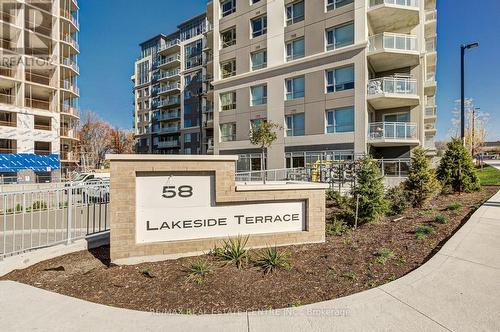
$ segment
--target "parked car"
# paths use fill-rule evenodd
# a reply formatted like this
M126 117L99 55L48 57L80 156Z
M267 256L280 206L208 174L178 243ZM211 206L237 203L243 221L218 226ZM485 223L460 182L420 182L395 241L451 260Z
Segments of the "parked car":
M109 178L95 178L89 180L85 182L81 189L82 203L109 203Z
M72 180L68 183L67 182L66 186L72 186L89 183L90 182L96 179L106 180L109 181L110 177L110 173L80 173Z

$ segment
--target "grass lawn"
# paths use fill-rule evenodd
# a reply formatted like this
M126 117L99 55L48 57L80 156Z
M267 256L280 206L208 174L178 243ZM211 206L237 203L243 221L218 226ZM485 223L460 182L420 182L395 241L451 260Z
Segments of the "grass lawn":
M485 186L486 185L500 185L500 171L493 167L488 165L484 165L483 169L477 169L477 173L480 179L481 185Z

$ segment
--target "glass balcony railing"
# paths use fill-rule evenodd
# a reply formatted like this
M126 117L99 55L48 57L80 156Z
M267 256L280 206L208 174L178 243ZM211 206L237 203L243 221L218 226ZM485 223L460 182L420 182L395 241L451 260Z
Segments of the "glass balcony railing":
M417 36L404 34L389 33L385 32L375 35L369 37L369 51L372 52L387 49L391 49L401 51L418 51Z
M180 41L179 39L175 39L167 42L163 45L162 44L158 50L158 52L160 52L167 49L177 45L180 45Z
M179 54L175 54L175 55L164 58L159 60L159 62L158 62L160 66L175 62L176 61L180 61L180 56Z
M369 124L368 138L371 140L382 140L386 139L401 140L417 140L417 124L413 123L405 122L376 122Z
M170 84L162 85L159 90L159 93L164 93L169 92L180 89L180 83L174 83Z
M170 78L176 76L180 74L180 70L178 69L173 69L175 70L166 71L162 71L160 74L159 78L162 79Z
M419 6L419 0L370 0L370 7L381 5L383 4L390 5L406 6L409 7L418 8Z
M159 149L160 148L166 148L175 147L179 146L179 141L177 140L168 140L164 141L159 141L157 145Z
M162 114L158 117L158 121L162 121L176 119L180 118L181 116L180 110L177 111L164 113Z
M408 78L390 77L386 77L382 78L372 79L368 81L368 95L374 95L388 93L394 94L409 95L413 95L417 93L417 84L416 80Z

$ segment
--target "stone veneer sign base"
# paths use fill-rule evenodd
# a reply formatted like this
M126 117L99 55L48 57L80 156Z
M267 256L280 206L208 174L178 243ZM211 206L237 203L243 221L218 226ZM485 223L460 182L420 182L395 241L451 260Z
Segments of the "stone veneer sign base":
M107 155L111 165L111 194L110 253L112 262L124 264L163 259L206 252L229 237L249 235L248 246L255 247L325 242L325 190L328 186L323 184L307 183L239 184L235 182L235 167L238 156L128 155Z

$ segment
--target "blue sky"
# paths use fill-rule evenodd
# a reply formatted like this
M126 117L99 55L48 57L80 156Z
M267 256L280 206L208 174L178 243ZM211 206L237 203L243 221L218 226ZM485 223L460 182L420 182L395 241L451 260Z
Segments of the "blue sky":
M174 30L179 22L204 11L206 0L190 0L184 1L166 0L84 0L79 2L81 7L80 14L81 30L80 37L81 55L79 61L81 71L80 84L81 92L80 105L84 110L90 109L98 113L101 117L115 125L124 128L132 128L132 85L130 78L133 71L133 64L139 53L139 43L159 33L168 33ZM479 40L480 48L468 51L466 59L466 96L474 98L476 107L489 114L488 139L500 140L500 66L498 62L500 54L500 0L483 0L475 1L473 6L467 0L438 0L438 88L437 92L438 114L438 138L445 138L451 125L451 111L454 107L454 101L460 98L460 44Z

